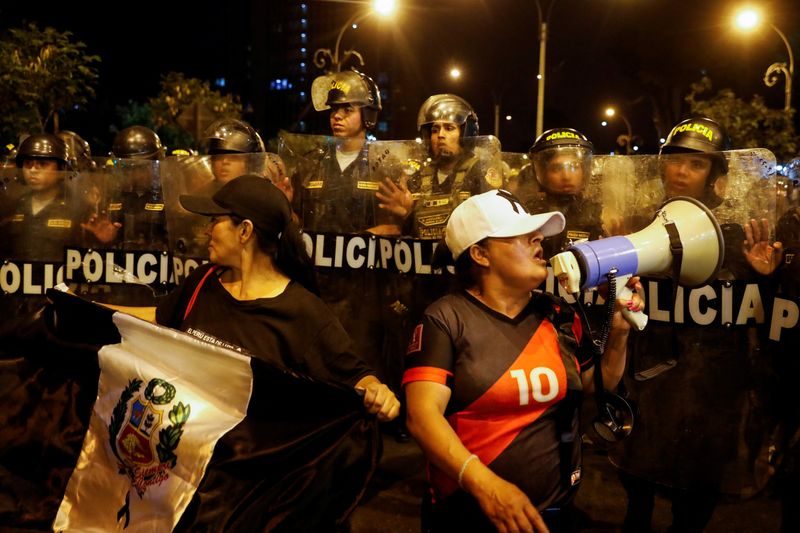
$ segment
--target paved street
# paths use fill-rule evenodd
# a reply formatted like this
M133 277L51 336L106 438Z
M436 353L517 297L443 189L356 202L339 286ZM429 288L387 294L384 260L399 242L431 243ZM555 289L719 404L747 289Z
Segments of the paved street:
M424 459L415 441L399 445L390 435L384 435L384 455L377 473L366 493L361 505L355 512L351 520L351 533L371 533L376 532L419 533L419 504L424 486ZM582 513L582 531L594 533L617 533L624 517L625 495L615 473L604 453L594 450L590 445L584 453L584 479L577 498L577 505ZM725 502L718 506L706 533L777 533L779 526L779 502L766 494L750 500ZM657 498L653 523L654 533L665 533L670 520L669 502Z

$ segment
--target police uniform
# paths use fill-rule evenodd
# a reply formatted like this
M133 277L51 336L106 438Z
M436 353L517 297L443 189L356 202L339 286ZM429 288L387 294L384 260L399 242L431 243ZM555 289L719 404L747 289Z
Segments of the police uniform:
M422 168L418 174L411 181L410 188L415 201L413 211L407 223L405 232L417 238L429 240L437 240L443 237L447 221L455 206L472 196L486 191L490 189L486 174L493 175L494 170L487 170L486 166L474 153L466 152L456 163L454 169L448 173L445 179L440 182L438 166L435 162Z
M776 487L782 503L781 532L800 531L800 508L797 504L800 499L800 402L796 389L796 377L800 372L800 361L796 356L800 348L800 324L795 324L793 328L783 330L777 342L771 342L769 348L775 354L776 372L780 379L778 412L781 428L777 455L780 459L776 475L777 480ZM781 216L776 227L776 239L782 243L784 248L783 260L775 274L777 297L790 300L800 307L800 208L794 206Z
M340 169L335 143L331 142L317 157L315 168L302 177L299 209L301 214L303 227L309 231L343 233L359 233L378 224L379 215L375 193L378 189L379 182L370 174L368 160L368 146L366 141L355 159L344 169Z
M666 320L651 320L644 331L631 333L628 345L628 370L624 383L639 412L635 428L628 438L609 450L609 458L620 470L620 478L628 495L628 508L623 531L642 531L650 528L655 494L660 493L672 501L673 531L702 531L707 525L722 494L747 497L762 489L771 473L759 467L768 461L772 444L774 398L776 383L771 362L764 348L764 330L751 319L739 324L739 309L756 283L762 298L768 298L770 287L769 278L757 274L748 263L742 251L744 232L740 225L721 225L725 242L724 261L716 280L691 292L685 288L674 312L672 281L642 277L642 285L651 288L650 302L655 298L669 314ZM710 175L702 201L712 210L723 202L710 187L717 174ZM714 152L723 146L688 145L686 151L694 153ZM723 157L712 156L719 172L728 171ZM667 139L675 139L671 149L682 148L676 127ZM700 293L706 295L700 304L691 302Z
M32 196L29 192L21 197L16 208L5 224L8 241L8 257L29 261L61 262L64 258L64 247L80 245L82 232L79 224L79 220L71 206L59 199L54 199L34 215L32 207Z

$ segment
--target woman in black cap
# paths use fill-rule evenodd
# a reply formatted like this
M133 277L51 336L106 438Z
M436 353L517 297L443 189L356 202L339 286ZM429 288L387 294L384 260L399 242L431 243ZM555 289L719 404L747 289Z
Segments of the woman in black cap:
M210 262L197 268L155 308L112 307L160 324L187 332L206 341L236 350L318 380L350 385L364 392L364 407L381 420L392 420L399 413L399 402L392 392L352 350L348 335L326 306L316 295L313 265L304 245L299 227L292 221L290 205L284 193L269 180L253 173L232 179L211 197L187 195L180 196L181 205L189 211L212 217L208 227Z

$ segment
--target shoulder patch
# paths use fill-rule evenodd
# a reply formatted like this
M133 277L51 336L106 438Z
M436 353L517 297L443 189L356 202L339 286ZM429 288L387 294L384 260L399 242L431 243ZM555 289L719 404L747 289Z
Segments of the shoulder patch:
M418 324L415 328L413 332L412 336L407 349L407 354L421 351L422 345L422 340L423 324Z

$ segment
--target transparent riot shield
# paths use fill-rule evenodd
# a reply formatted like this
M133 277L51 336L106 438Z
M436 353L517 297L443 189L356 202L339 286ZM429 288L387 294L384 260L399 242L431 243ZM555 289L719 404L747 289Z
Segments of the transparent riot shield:
M399 211L407 213L402 226L404 236L435 240L442 237L449 215L458 204L471 196L503 185L503 167L499 141L494 136L482 136L465 139L460 153L443 157L434 157L427 144L415 141L377 141L370 144L369 153L370 168L374 175L391 178L397 188L407 192L405 200L398 200Z
M631 435L609 451L613 463L634 476L669 487L713 491L746 497L761 491L771 474L770 457L774 449L777 414L775 365L764 345L775 320L784 317L774 304L774 288L763 248L747 243L745 228L751 219L768 221L771 244L777 216L775 159L769 150L753 149L706 155L704 161L693 161L684 154L665 156L604 156L596 157L598 188L588 187L587 193L602 196L621 219L625 234L653 224L653 213L662 202L679 191L704 203L719 223L724 243L724 260L715 280L701 287L680 287L664 276L648 274L641 277L649 322L645 330L630 337L625 386L639 413ZM722 172L694 185L691 170L709 169L711 161ZM647 250L651 253L672 253L664 250Z
M529 195L528 191L532 186L530 178L534 177L528 168L530 164L530 160L527 153L501 152L502 167L503 173L503 187L511 192L523 201Z
M376 194L385 176L372 171L368 158L370 143L355 139L321 136L312 136L280 132L279 137L279 154L285 163L294 188L294 207L304 229L316 232L349 233L362 233L366 231L381 233L391 231L388 226L396 223L391 214L379 209Z
M742 226L752 218L766 219L773 228L777 213L777 186L774 155L767 149L749 149L702 155L690 154L674 154L658 156L594 156L592 177L585 194L601 199L611 215L622 219L623 233L636 231L649 223L661 204L671 196L690 196L704 203L714 214L720 224L738 224ZM700 157L708 160L712 170L724 158L724 167L714 176L704 179L702 186L692 187L690 182L693 178L686 175L686 169L675 171L674 185L670 188L668 175L671 167L682 167L687 157Z
M291 191L285 187L285 167L277 154L263 153L230 154L207 156L170 156L161 162L165 208L170 248L173 256L174 283L178 283L196 266L207 260L208 254L207 248L208 240L207 230L209 218L188 212L182 208L179 202L180 195L187 194L212 196L226 183L239 176L246 174L259 174L272 181L291 196Z
M33 167L19 169L12 167L5 169L0 197L3 212L0 222L0 313L4 318L0 327L0 332L10 331L43 305L45 291L64 281L64 260L66 248L82 244L84 237L82 225L86 218L74 196L70 194L70 183L75 175L71 172L57 169L56 163L37 163Z
M75 175L69 184L69 194L75 210L81 213L81 228L84 234L81 244L68 248L65 260L65 278L76 285L75 291L95 301L124 305L154 305L156 298L170 290L170 260L159 161L129 159L95 158L94 165Z

